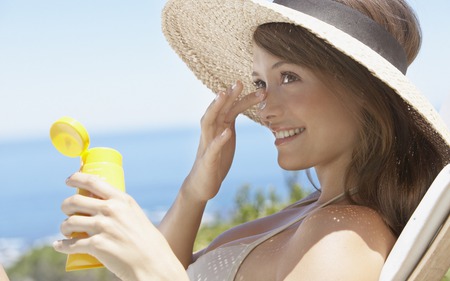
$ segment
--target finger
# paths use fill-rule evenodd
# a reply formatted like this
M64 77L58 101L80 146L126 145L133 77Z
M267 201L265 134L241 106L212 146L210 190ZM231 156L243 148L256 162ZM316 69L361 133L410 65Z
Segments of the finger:
M74 237L74 233L87 233L87 236L91 236L98 233L102 233L102 227L99 227L103 224L99 222L98 218L91 217L91 216L74 215L69 217L61 224L60 229L61 232L64 236L73 238L80 238L79 234ZM81 237L85 237L85 234L81 236Z
M89 192L101 199L109 199L118 196L121 192L113 187L105 181L98 176L79 172L72 174L66 181L66 184L69 186L78 188Z
M233 85L227 88L226 92L219 92L216 97L212 104L208 108L204 117L205 125L215 125L217 118L222 112L223 116L233 105L240 93L242 92L243 86L242 82L238 81Z
M201 137L200 146L205 145L207 146L217 135L219 130L220 133L225 127L224 124L220 124L218 120L220 115L225 116L226 113L223 111L223 107L230 98L230 96L225 92L219 92L216 97L216 98L213 102L208 108L201 120Z
M89 197L82 195L76 194L64 200L61 206L61 211L68 216L75 215L73 214L93 215L97 214L102 208L103 203L104 205L104 200L96 198Z
M82 251L78 250L76 250L75 242L80 239L62 239L64 240L60 240L53 242L53 245L52 245L55 250L56 251L66 254L83 253Z
M93 244L92 240L95 239L100 240L96 238L97 235L94 236L85 238L78 239L80 238L64 239L53 242L53 248L57 251L66 254L70 254L83 253L92 254L93 250L92 244Z
M225 122L225 124L229 125L231 120L227 120L226 117L231 108L234 106L237 101L237 100L243 89L243 85L241 81L236 81L236 83L232 86L227 89L227 98L219 116L218 121L221 122Z
M219 160L219 155L223 147L228 141L231 137L232 135L232 131L230 128L226 128L222 133L213 140L211 144L208 148L206 153L205 154L205 159L204 163L213 163Z
M201 123L202 121L202 126L205 127L211 126L216 124L216 121L217 117L228 99L228 94L222 91L217 94L217 95L213 102L210 104L202 118Z
M231 121L236 119L238 115L253 106L259 103L265 99L265 95L262 91L258 91L249 94L244 97L235 103L234 104L232 108L228 111L226 118L227 122L231 122Z

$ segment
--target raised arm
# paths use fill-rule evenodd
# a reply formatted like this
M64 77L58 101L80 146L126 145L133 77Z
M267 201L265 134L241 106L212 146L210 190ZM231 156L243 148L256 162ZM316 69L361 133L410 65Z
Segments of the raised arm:
M251 94L238 101L237 98L242 91L242 83L237 82L234 87L230 87L226 92L220 92L208 108L201 121L201 137L196 159L191 171L185 180L174 203L160 224L159 229L168 241L172 249L183 265L187 267L192 261L193 246L207 202L217 194L223 181L229 170L234 156L236 139L234 126L236 117L250 107L262 101L264 97L261 93L257 94Z

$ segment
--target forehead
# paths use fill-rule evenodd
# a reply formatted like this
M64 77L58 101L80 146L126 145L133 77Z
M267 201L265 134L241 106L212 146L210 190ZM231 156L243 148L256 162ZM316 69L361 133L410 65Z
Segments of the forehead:
M253 51L253 58L252 60L253 64L253 68L263 68L268 66L266 65L272 65L277 62L281 61L285 61L285 60L270 53L268 51L254 43L252 47Z

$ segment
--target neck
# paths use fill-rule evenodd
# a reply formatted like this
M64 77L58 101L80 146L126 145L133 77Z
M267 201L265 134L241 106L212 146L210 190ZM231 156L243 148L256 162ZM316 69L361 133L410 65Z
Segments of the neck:
M346 186L345 177L346 171L345 169L346 165L339 165L336 167L325 168L321 167L315 167L318 178L321 188L321 192L320 196L318 200L319 203L324 203L341 194L345 192Z

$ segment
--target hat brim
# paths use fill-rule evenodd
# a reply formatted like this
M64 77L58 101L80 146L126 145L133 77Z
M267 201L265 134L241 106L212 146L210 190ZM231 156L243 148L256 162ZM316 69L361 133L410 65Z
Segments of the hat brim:
M170 45L200 80L215 93L219 92L239 79L244 85L243 95L250 93L253 89L251 77L252 69L252 39L255 29L261 24L273 22L285 22L301 26L328 43L366 68L369 72L394 90L411 108L411 116L432 142L438 146L446 161L450 162L450 134L445 124L435 109L410 81L407 77L388 61L363 43L336 27L309 15L286 7L263 0L169 0L163 10L162 19L163 32ZM248 117L260 123L256 108L252 108L244 112Z

